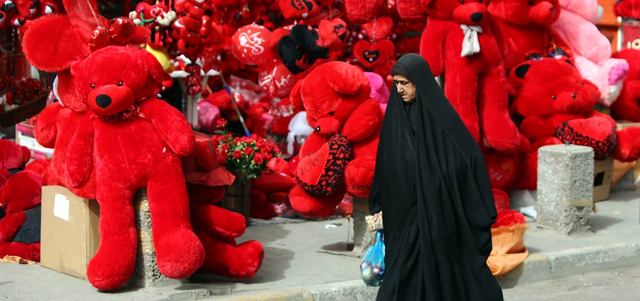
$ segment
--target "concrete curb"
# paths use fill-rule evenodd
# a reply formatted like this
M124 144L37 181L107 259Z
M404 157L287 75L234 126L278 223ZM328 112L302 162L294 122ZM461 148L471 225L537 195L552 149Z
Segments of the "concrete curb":
M605 247L591 247L561 251L544 254L531 254L522 265L510 273L498 278L502 288L511 288L519 285L565 277L571 275L617 268L633 265L640 265L640 243L620 243ZM254 292L240 292L236 295L230 296L216 296L215 300L240 301L324 301L371 300L375 299L377 288L366 287L361 280L347 281L300 288Z

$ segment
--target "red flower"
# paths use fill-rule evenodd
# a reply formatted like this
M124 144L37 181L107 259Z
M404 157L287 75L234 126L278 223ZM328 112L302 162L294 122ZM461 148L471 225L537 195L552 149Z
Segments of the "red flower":
M248 156L251 156L249 155L253 154L253 148L249 147L248 147L244 149L244 153Z
M234 150L233 157L234 159L238 159L241 158L242 154L241 151L237 150L235 152Z
M261 165L264 161L264 159L262 155L258 153L254 157L254 161L257 165Z

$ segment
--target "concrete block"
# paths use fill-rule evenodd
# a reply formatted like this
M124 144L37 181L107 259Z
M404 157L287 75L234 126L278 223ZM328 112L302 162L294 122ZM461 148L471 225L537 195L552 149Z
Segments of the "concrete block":
M373 232L367 231L367 225L365 220L365 216L370 214L368 209L369 204L368 199L353 198L353 214L354 234L354 243L353 254L357 257L362 257L363 254L367 247L371 245L375 237L375 233Z
M583 232L589 229L587 222L593 207L593 183L594 159L593 149L589 147L570 145L552 145L539 148L537 195L537 221L540 226L567 234Z
M136 224L138 232L139 241L135 273L132 279L132 284L137 287L153 287L179 284L181 281L168 278L160 273L157 265L155 249L152 236L152 222L146 190L140 190L136 195L134 201L136 220Z

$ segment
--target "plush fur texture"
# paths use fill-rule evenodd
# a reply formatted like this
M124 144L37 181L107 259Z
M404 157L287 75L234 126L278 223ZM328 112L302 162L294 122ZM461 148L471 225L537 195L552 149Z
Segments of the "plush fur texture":
M562 41L563 45L569 46L581 75L599 88L601 95L600 103L609 106L616 100L620 92L624 78L629 68L628 63L624 60L611 58L611 45L609 41L596 27L598 6L598 0L560 0L561 12L557 20L551 26L551 30L555 39Z
M13 242L14 238L23 226L32 226L39 227L39 225L26 225L30 222L27 218L26 211L40 205L41 197L42 175L30 170L21 171L11 176L6 170L0 169L0 207L4 212L4 216L0 218L0 258L7 255L18 256L25 259L36 261L40 261L40 246L39 242L33 243Z
M517 188L535 190L537 174L537 150L541 146L566 142L590 146L605 154L601 158L614 152L608 147L612 143L617 143L615 150L616 159L627 161L632 160L638 152L637 138L630 138L638 134L638 129L627 129L616 132L615 127L615 122L608 116L595 111L593 106L597 103L600 94L596 87L586 80L582 79L577 69L565 58L541 58L523 63L515 68L510 75L510 80L516 89L515 99L512 107L515 112L523 117L520 127L520 131L527 140L528 147L524 148L520 166L519 176L516 184ZM566 127L572 128L573 135L566 135Z
M508 94L506 76L501 54L491 29L488 25L485 5L475 1L469 1L464 4L453 0L433 0L428 2L427 11L429 18L422 38L421 53L428 62L435 76L444 74L445 94L460 116L476 141L499 151L514 151L518 146L518 132L508 113ZM461 52L465 35L460 25L479 26L483 29L479 35L480 52L469 56L461 57Z
M626 49L614 54L614 58L625 59L629 64L630 68L624 83L623 89L619 98L611 107L611 115L617 120L623 120L635 122L640 122L640 51L633 49Z
M491 21L498 43L500 46L507 70L524 61L530 53L547 53L547 51L555 47L548 27L557 20L560 13L558 0L491 0L488 6L488 11L491 16Z
M0 169L16 169L24 166L29 160L31 156L28 148L21 146L12 141L4 139L0 139Z
M368 195L375 165L375 156L382 115L378 102L369 98L370 90L369 82L363 72L358 68L342 62L329 62L319 66L293 88L292 96L294 104L298 98L306 110L308 124L316 130L306 140L299 153L300 160L296 173L297 180L304 182L307 187L321 186L320 179L337 177L329 195L321 197L312 195L296 184L289 196L293 210L308 216L327 216L334 213L336 207L347 191L353 196L364 197ZM327 142L336 134L342 135L351 146L353 153L352 158L332 158ZM346 169L338 171L333 168L326 168L327 163L347 159ZM335 175L343 171L344 177ZM314 156L317 160L308 160ZM332 171L336 174L325 174Z
M141 49L125 47L109 46L93 53L85 59L72 65L75 86L90 110L92 118L87 114L82 122L87 126L79 129L69 144L66 171L73 187L83 186L90 178L91 171L95 169L96 177L96 195L101 208L100 231L101 235L100 248L88 265L87 278L96 288L104 290L116 289L124 285L134 271L137 248L137 240L132 200L136 190L143 188L147 189L153 225L153 235L159 270L165 275L172 278L185 278L199 268L204 259L204 250L199 240L191 229L187 194L179 156L186 156L193 150L194 137L189 126L180 113L164 102L154 98L159 83L167 79L161 67L152 55ZM127 64L113 64L119 61Z

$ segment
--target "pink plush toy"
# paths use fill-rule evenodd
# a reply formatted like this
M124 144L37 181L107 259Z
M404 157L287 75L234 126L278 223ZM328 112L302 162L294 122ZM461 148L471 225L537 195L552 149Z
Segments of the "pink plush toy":
M371 87L370 98L379 102L381 108L383 112L387 110L386 109L390 93L385 81L379 74L372 72L366 72L364 73L367 78L369 82Z
M575 59L576 66L583 77L598 87L601 93L600 103L610 106L619 96L625 76L629 68L628 64L625 60L611 58L611 45L607 38L599 31L595 24L599 20L598 0L559 0L561 11L559 18L551 27L555 39L563 42L562 44L570 47Z

